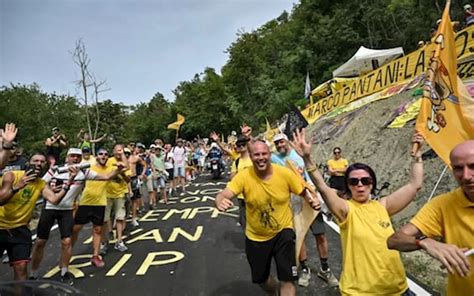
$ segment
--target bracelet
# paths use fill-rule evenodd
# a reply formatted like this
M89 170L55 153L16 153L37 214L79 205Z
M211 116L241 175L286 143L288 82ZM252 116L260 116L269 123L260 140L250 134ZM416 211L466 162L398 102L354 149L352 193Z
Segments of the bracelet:
M418 248L423 249L423 247L421 245L421 241L422 241L427 238L426 236L422 236L418 238L416 238L415 243Z
M15 190L12 185L11 189L12 195L13 195L20 191L20 189L19 188L15 188Z
M317 170L317 167L315 166L311 166L309 167L305 170L309 173L311 173Z

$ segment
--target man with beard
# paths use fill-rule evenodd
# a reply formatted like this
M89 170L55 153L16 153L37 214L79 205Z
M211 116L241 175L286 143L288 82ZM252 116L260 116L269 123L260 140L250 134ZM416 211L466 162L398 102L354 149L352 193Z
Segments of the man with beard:
M316 217L310 228L316 240L316 244L321 264L321 268L317 275L329 284L329 286L334 287L338 285L338 281L329 268L328 261L328 243L325 234L325 228L322 211ZM305 180L309 180L305 168L304 160L297 154L295 150L290 147L288 137L282 133L274 136L273 141L277 150L277 153L273 154L271 158L273 163L285 166L287 161L290 161L298 170ZM307 257L305 243L303 242L299 258L300 262L301 272L298 281L298 285L306 287L309 285L309 281L311 277L311 269L306 265ZM299 197L292 196L292 205L301 201Z
M215 205L221 211L225 211L233 206L232 198L242 193L246 204L246 214L247 222L245 231L246 239L246 252L252 275L252 282L259 284L266 293L273 295L277 293L277 286L275 280L270 276L271 260L275 259L278 276L280 283L280 295L296 295L296 288L294 284L298 274L295 257L295 234L293 230L293 216L290 206L290 193L306 197L306 189L299 178L290 169L280 166L271 164L270 159L271 155L269 147L263 141L257 141L248 145L254 167L239 171L223 191L216 196ZM312 199L308 200L313 208L319 207L319 201Z
M102 232L102 228L104 223L104 216L107 203L107 186L109 182L92 180L87 180L85 183L85 187L82 193L78 209L75 216L72 238L72 244L74 245L77 239L79 233L85 224L92 222L93 225L92 232L93 257L91 259L92 264L97 267L103 267L104 263L102 259L99 255ZM108 157L108 152L105 148L100 148L97 153L95 164L91 166L91 171L102 175L106 175L113 171L114 167L110 165L107 165Z
M69 168L69 177L61 188L58 188L57 193L53 192L52 188L40 177L45 173L46 165L46 156L41 153L34 153L29 162L29 167L27 171L11 171L6 173L3 178L2 186L0 190L0 255L7 249L10 265L13 267L15 280L26 280L27 276L27 263L29 262L32 245L31 232L27 226L32 216L37 201L41 195L51 204L58 204L67 193L74 179L78 172L76 168Z
M38 269L43 257L44 248L49 237L49 233L56 220L57 221L61 237L61 255L60 257L61 281L72 285L72 279L68 271L69 262L72 249L71 238L74 222L73 215L73 211L76 202L81 193L86 180L102 180L106 181L118 175L124 169L124 164L117 164L117 168L113 171L105 175L98 174L90 169L79 170L73 181L69 183L67 187L70 188L65 196L60 203L56 205L47 201L45 206L41 213L37 229L37 234L38 238L35 243L32 258L32 272L31 276L33 279L37 278ZM56 186L61 186L66 181L70 179L69 172L61 173L51 168L42 179L49 184L50 182ZM68 167L73 167L81 162L82 156L82 151L77 148L69 148L66 160Z

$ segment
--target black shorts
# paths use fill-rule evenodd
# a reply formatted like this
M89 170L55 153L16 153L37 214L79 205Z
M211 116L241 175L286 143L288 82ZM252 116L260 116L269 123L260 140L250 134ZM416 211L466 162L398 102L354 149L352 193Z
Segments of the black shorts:
M131 183L130 183L133 195L132 194L131 200L135 200L141 198L140 187L137 176L133 176L135 177L131 177Z
M83 205L79 206L74 219L74 224L84 225L90 222L97 226L102 226L104 223L105 210L105 206L94 206Z
M259 284L266 282L270 274L272 257L275 258L278 280L287 282L298 280L298 273L296 263L296 258L295 245L296 235L292 229L284 229L270 240L262 242L253 241L247 238L246 239L246 252L252 275L252 282Z
M60 230L61 239L71 237L73 227L74 223L73 212L72 210L63 210L43 209L41 214L37 228L37 238L47 240L52 227L54 223L56 219Z
M323 219L323 214L322 212L318 212L320 213L318 214L310 227L311 230L314 235L316 235L325 234L326 230L325 227L325 223Z
M329 180L329 185L330 187L342 192L346 192L345 176L331 176Z
M0 257L6 249L9 259L10 266L23 263L25 264L29 261L32 247L31 233L27 226L21 226L16 228L7 230L3 229L0 229Z
M172 168L170 169L166 169L167 173L168 171L169 177L168 175L168 180L173 180L174 178L174 169Z

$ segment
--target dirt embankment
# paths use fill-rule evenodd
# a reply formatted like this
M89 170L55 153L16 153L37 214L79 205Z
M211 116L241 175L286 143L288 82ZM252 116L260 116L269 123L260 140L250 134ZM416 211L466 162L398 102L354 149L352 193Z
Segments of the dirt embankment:
M309 128L313 139L313 156L318 163L325 163L332 155L332 149L337 146L341 147L344 158L348 159L350 163L361 162L370 165L376 173L379 188L383 182L390 182L390 187L381 194L386 195L401 187L409 178L411 139L414 132L414 122L407 124L405 128L391 129L385 128L386 122L400 105L412 99L410 91L368 105L349 114L345 113L330 119L320 119ZM414 202L391 219L396 229L407 222L427 201L445 165L435 154L429 152L430 148L426 143L421 150L425 152L424 163L424 180L422 189L418 194ZM415 276L419 281L439 292L443 291L444 283L446 276L439 263L421 251L402 254L407 272ZM453 190L457 185L448 168L434 195Z

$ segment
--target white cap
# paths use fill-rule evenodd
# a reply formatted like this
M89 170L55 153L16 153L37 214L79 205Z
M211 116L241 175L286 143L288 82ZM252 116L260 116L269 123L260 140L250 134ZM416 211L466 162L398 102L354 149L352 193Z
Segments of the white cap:
M153 149L157 147L155 144L151 144L149 148L149 149Z
M273 142L277 142L281 140L289 141L288 140L288 139L287 135L283 133L280 133L276 135L273 138Z
M81 155L82 157L82 150L78 148L69 148L69 151L68 149L67 155L71 155L72 154L77 155Z
M472 8L473 7L469 4L465 4L467 5L464 5L464 10L468 10Z

